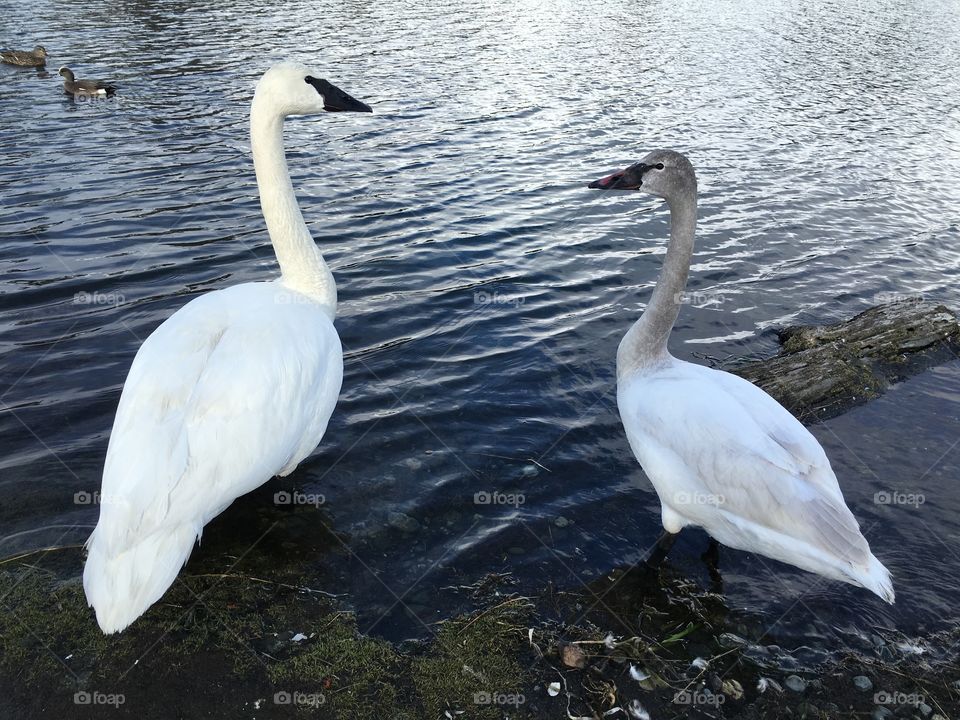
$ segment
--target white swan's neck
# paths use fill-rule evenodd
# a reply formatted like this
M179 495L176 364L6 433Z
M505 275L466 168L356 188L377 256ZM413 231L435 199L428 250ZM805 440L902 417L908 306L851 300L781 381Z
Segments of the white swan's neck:
M251 145L262 211L282 274L281 282L287 287L307 295L329 308L331 319L336 315L337 293L334 278L310 234L302 216L291 182L283 146L283 117L269 101L255 94L251 112Z
M697 211L696 189L694 188L668 200L671 218L671 228L670 241L661 272L647 308L623 338L619 347L617 357L617 373L619 379L631 371L661 364L669 358L667 347L669 336L678 316L689 270L693 250Z

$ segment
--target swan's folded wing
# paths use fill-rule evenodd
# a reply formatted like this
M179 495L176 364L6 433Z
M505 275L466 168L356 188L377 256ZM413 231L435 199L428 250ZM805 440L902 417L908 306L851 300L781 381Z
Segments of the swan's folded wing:
M244 310L242 293L236 298L244 285L197 298L168 319L142 344L126 380L110 440L102 483L100 520L95 534L108 552L119 553L152 533L185 524L199 529L234 499L261 484L292 462L298 462L318 444L333 409L342 379L342 357L336 333L326 316L311 314L309 307L293 305L286 309L292 319L300 316L300 322L277 322L275 314L258 314L257 305Z
M749 522L809 543L857 565L866 563L870 551L857 522L844 503L836 478L820 445L798 421L761 390L739 378L691 364L679 363L627 386L619 401L628 431L640 436L631 440L635 447L649 447L652 453L668 459L703 498L683 498L693 502L715 503L716 511L732 522ZM674 506L686 518L707 517L702 508ZM669 504L676 498L661 498Z

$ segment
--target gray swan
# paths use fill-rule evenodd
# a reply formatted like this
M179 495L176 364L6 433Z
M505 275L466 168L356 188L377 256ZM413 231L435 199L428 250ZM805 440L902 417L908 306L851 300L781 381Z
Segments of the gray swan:
M627 168L589 184L591 188L641 191L666 199L671 219L670 240L661 272L646 309L622 339L617 352L617 395L620 414L630 445L660 498L663 528L668 532L657 546L661 560L676 533L687 525L698 526L723 545L769 557L826 577L866 588L891 604L895 598L889 571L873 554L845 500L825 452L817 440L798 420L763 390L736 375L676 359L666 345L680 309L690 267L697 217L697 182L694 168L684 154L660 149Z

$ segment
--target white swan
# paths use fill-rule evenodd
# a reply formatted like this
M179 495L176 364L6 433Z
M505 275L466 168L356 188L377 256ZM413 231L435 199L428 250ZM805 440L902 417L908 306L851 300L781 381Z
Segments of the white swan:
M263 213L282 273L276 281L243 284L197 297L168 318L142 344L127 375L110 438L103 475L99 521L87 543L88 553L83 580L87 598L104 633L120 632L163 595L185 563L205 524L237 498L277 475L287 475L320 443L341 387L343 367L341 344L333 325L338 297L333 277L304 223L290 180L283 147L282 129L285 116L330 110L371 112L369 108L299 64L285 63L269 68L257 85L251 109L251 145Z
M824 450L806 428L771 397L745 379L720 371L678 360L669 354L666 343L677 317L690 266L697 215L697 185L694 169L686 157L674 151L652 152L639 163L590 184L590 188L640 190L666 199L671 214L671 236L662 271L645 312L624 336L617 353L618 406L631 448L654 486L661 501L663 528L674 535L687 525L700 526L723 545L771 557L821 575L869 589L888 602L895 602L890 573L873 555L843 497Z

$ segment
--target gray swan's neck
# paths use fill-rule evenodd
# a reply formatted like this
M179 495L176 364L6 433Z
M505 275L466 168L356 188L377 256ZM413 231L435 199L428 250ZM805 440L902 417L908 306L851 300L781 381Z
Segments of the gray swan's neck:
M332 318L336 315L337 293L334 278L309 232L300 210L290 178L283 145L283 118L267 103L255 96L251 113L251 146L262 211L281 271L283 284L294 290L305 294L327 307Z
M686 285L693 250L697 213L697 198L695 189L668 199L671 219L670 240L660 275L647 308L626 334L620 344L617 356L617 373L619 378L630 372L661 364L669 358L667 347L669 336L678 316L682 298Z

